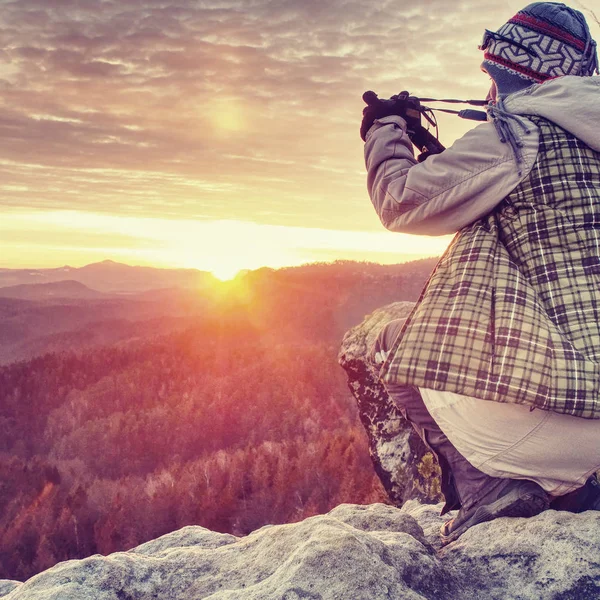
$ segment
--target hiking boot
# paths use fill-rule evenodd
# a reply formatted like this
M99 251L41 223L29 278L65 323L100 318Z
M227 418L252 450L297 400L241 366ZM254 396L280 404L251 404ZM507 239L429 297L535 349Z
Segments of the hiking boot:
M523 480L506 480L510 482L498 492L490 495L466 510L464 508L459 511L457 517L445 523L441 528L441 534L442 544L445 545L455 540L472 526L501 517L532 517L549 508L549 498L547 493L537 484L531 481Z
M584 486L572 492L554 499L550 504L550 509L580 513L589 510L600 510L600 483L595 475L592 475L586 482Z

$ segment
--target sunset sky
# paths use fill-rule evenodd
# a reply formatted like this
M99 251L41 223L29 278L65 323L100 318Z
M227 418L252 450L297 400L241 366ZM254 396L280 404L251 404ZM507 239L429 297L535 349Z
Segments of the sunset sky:
M289 265L342 258L392 263L441 253L449 240L390 233L382 228L366 193L362 143L358 134L365 89L386 97L405 89L422 96L484 98L490 81L479 69L482 57L477 48L485 28L496 29L528 2L509 0L492 4L481 0L367 1L341 0L0 0L0 267L78 266L107 258L132 264L194 267L226 276L239 269ZM449 116L439 116L442 142L449 144L474 124ZM586 11L593 35L600 40L600 28ZM581 9L596 2L571 3Z

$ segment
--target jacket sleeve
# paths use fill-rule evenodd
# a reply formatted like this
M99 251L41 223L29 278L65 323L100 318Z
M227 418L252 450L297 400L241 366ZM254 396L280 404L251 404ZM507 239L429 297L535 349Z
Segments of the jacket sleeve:
M453 233L487 214L528 175L537 157L540 130L530 121L526 121L531 133L521 133L523 161L519 170L511 144L501 142L492 122L484 123L471 130L441 154L431 156L421 164L415 160L411 142L406 132L406 123L401 117L391 116L377 120L368 133L365 148L368 190L375 209L385 227L392 231L429 235L443 235Z

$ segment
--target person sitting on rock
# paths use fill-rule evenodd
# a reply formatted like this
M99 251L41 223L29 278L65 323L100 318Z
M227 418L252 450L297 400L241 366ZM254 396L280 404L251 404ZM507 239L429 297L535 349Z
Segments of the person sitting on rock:
M443 513L460 507L458 515L442 527L442 542L451 542L475 524L504 516L529 517L550 507L578 512L589 509L600 510L600 485L593 474L600 469L600 81L596 47L583 14L560 3L537 2L522 9L496 32L486 30L480 49L485 52L482 68L492 79L486 120L442 152L417 163L410 140L422 125L406 112L407 102L376 103L364 109L362 128L370 198L384 226L393 231L429 235L456 234L405 322L391 322L379 335L372 355L388 393L439 459L446 502Z

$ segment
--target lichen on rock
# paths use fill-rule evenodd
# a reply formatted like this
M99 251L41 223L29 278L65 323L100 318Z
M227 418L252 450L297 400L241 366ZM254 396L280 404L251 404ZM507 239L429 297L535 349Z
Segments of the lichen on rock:
M434 457L394 404L367 359L368 353L381 329L392 320L406 318L414 306L413 302L397 302L379 309L364 319L362 323L351 329L344 337L339 355L339 364L347 371L349 388L357 402L360 418L368 437L370 454L376 471L392 503L400 507L405 501L414 498L426 503L437 503L442 499L439 467Z

